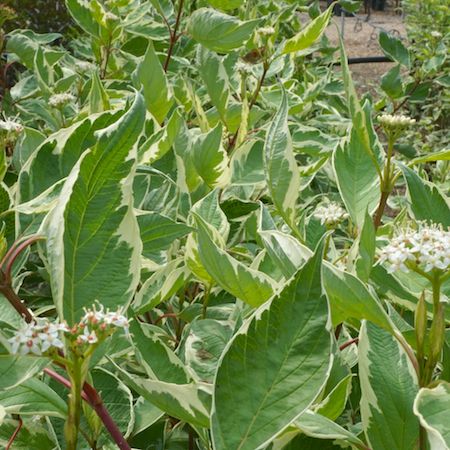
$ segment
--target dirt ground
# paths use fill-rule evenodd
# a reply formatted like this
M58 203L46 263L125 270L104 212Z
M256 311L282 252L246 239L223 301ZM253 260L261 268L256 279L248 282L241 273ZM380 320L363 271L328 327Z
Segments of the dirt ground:
M388 9L382 12L378 11L372 11L368 22L366 21L367 15L361 10L356 17L345 17L343 21L344 27L344 40L348 57L382 56L383 54L378 42L378 35L383 30L392 33L401 38L406 38L406 32L402 15L396 13L393 7L388 4ZM356 86L362 92L366 92L379 84L380 77L392 67L392 63L371 63L367 64L354 64L350 66ZM338 32L335 27L331 26L327 30L326 34L332 43L337 45L338 41ZM342 17L335 17L334 20L340 31L342 28Z

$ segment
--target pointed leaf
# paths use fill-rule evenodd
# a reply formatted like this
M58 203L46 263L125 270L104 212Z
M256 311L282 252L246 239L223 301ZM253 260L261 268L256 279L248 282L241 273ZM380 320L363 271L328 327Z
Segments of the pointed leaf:
M233 340L223 356L217 373L213 401L212 430L215 450L254 450L269 442L311 404L323 387L326 381L331 361L331 336L327 326L328 316L328 305L322 291L321 268L323 245L321 245L313 256L284 289L250 318ZM287 326L295 318L295 326Z
M85 152L68 177L63 188L57 205L46 218L44 229L47 236L47 248L53 297L60 317L73 325L83 314L83 307L90 307L96 300L112 309L127 305L133 296L140 278L140 257L142 245L136 218L132 206L133 201L131 180L134 174L137 154L136 144L143 128L145 113L143 98L137 93L134 103L123 117L112 125L98 133L98 141L94 148Z

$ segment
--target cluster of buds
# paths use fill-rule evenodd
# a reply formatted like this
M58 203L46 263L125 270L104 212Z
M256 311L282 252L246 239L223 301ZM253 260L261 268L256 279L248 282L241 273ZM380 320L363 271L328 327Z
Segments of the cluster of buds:
M262 27L257 29L257 33L262 36L272 36L275 32L275 31L274 27L268 26L264 27Z
M129 322L120 309L115 312L113 312L108 309L106 311L103 305L98 304L89 309L84 308L85 314L79 323L75 325L71 331L76 340L77 344L94 344L112 334L116 328L122 328L128 335Z
M89 71L93 69L94 67L95 66L91 63L86 61L77 61L75 64L75 66L76 70L80 73L84 73Z
M128 335L129 321L122 313L120 309L116 312L106 311L102 305L94 305L92 309L85 309L85 313L80 322L69 328L66 323L54 323L50 322L46 319L38 319L31 323L25 325L8 341L11 345L11 353L24 355L29 354L40 355L49 354L56 349L58 351L64 349L64 337L78 348L84 348L100 342L112 334L117 329L123 329Z
M388 272L392 273L398 270L407 272L416 268L425 272L440 271L444 273L450 269L450 231L436 225L428 226L424 225L418 230L408 230L393 238L389 244L381 250L380 262L388 262Z
M75 96L70 93L58 93L60 94L55 94L50 97L48 102L50 106L60 109L62 108L69 103L74 102L76 100Z
M49 353L54 349L59 350L64 348L63 337L64 333L69 332L69 329L65 323L52 323L45 319L36 319L38 320L25 325L20 329L16 333L12 338L7 341L11 344L11 353L21 355L32 354L40 356L44 354Z
M394 135L396 136L403 131L416 123L416 120L404 115L397 115L383 114L378 117L378 121L382 126L384 130L387 135Z
M332 226L336 225L344 220L349 217L348 213L338 204L334 202L330 202L319 205L314 211L313 216L320 220L321 224L328 226Z

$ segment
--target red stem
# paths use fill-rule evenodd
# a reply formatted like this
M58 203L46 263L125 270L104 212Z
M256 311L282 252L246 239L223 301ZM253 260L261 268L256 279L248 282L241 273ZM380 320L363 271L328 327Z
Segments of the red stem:
M23 424L23 421L21 417L19 416L18 415L18 420L19 422L14 432L10 438L5 448L5 450L9 450L21 429Z
M183 8L184 0L180 0L177 16L173 31L171 31L169 26L170 38L169 48L163 68L165 73L167 71L174 47L179 37L177 33L181 18Z
M340 352L341 351L353 344L357 344L359 342L359 338L355 338L346 342L339 347Z

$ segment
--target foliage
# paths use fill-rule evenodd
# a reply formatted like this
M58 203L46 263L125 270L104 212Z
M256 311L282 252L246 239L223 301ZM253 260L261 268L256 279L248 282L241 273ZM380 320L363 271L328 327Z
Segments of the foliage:
M449 448L450 346L448 298L450 294L450 204L445 192L449 149L405 145L420 125L427 83L441 83L445 64L438 55L433 69L419 68L420 52L390 35L380 35L380 48L397 63L381 80L379 98L358 99L343 44L333 49L325 35L334 5L320 12L317 2L214 0L190 2L163 0L66 0L67 8L80 32L63 48L60 34L17 29L4 36L0 172L0 441L3 447L43 449L157 449L221 450L292 449L435 450ZM406 109L417 112L414 118L398 115Z

